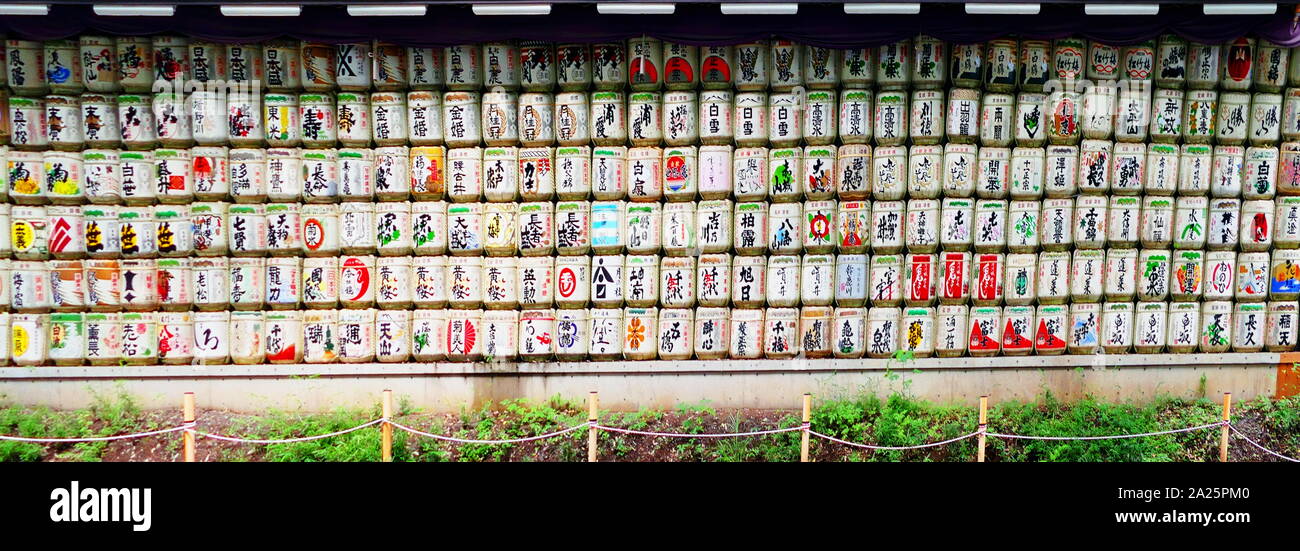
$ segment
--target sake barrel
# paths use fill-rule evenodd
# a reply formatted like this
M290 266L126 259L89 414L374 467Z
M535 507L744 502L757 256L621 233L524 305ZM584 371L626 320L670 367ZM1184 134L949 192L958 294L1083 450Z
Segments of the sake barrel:
M122 358L128 365L152 365L159 357L159 320L160 314L152 312L139 313L127 312L119 315L122 322Z
M9 175L6 182L7 186L6 192L13 203L24 205L39 205L47 202L45 187L42 182L44 173L43 160L42 154L38 152L10 151L6 149L5 162Z
M1127 143L1140 143L1146 141L1148 136L1151 116L1152 102L1152 92L1149 86L1139 85L1119 89L1116 101L1114 121L1114 133L1116 141Z
M116 90L118 86L118 61L116 57L116 50L113 37L97 35L81 35L79 39L79 45L82 73L79 75L85 88L94 92L111 92Z
M875 141L878 146L901 146L908 137L908 115L907 94L900 91L881 90L875 97L875 107L873 116Z
M344 237L339 220L339 206L331 204L309 204L302 207L299 217L301 224L297 238L305 255L310 257L337 255L340 250L340 239ZM353 239L360 233L364 215L354 215L344 217L354 226L349 229L346 236ZM354 208L356 204L348 203L346 208Z
M227 279L232 275L229 264L229 259L222 257L213 258L196 258L191 260L189 274L191 278L190 287L192 291L194 306L201 311L225 310L230 304L230 286ZM119 294L121 283L116 283L115 288L115 296ZM105 307L105 311L113 310Z
M738 256L733 259L731 290L732 288L731 301L734 307L747 308L762 307L767 301L767 269L768 257L760 256Z
M590 337L588 349L588 355L594 360L611 360L621 357L623 344L622 333L622 327L623 309L591 309L590 314Z
M1004 281L1004 300L1008 306L1025 306L1032 305L1036 298L1036 255L1027 253L1025 254L1008 254L1006 258L1006 273Z
M870 145L860 144L841 146L838 150L834 178L838 199L843 200L865 200L871 190L872 164L872 151Z
M1143 249L1139 254L1138 267L1140 271L1138 278L1138 301L1157 301L1164 300L1168 297L1170 286L1169 280L1171 268L1170 252L1165 250Z
M966 198L974 195L977 172L977 147L969 144L951 143L944 146L943 160L944 164L943 191L946 197Z
M1143 207L1141 213L1141 226L1140 237L1142 246L1151 248L1166 247L1172 245L1174 233L1174 199L1169 197L1155 196L1146 196L1143 200Z
M1233 302L1205 302L1201 308L1201 316L1200 331L1198 341L1198 351L1202 353L1220 353L1228 351L1232 340L1232 320ZM1263 305L1261 303L1258 308L1262 309Z
M412 313L412 354L415 361L422 362L429 362L445 359L448 340L446 336L447 324L446 317L448 313L444 310L417 310ZM308 352L312 350L309 345Z
M1272 245L1274 232L1280 229L1276 224L1274 217L1276 213L1275 202L1270 200L1261 200L1257 201L1246 201L1242 203L1239 234L1239 246L1242 251L1255 252L1268 250Z
M266 296L265 273L265 259L259 258L232 258L229 264L230 271L228 280L230 303L235 310L260 310L264 305Z
M266 312L266 361L271 364L298 364L303 363L303 312Z
M1189 301L1199 299L1204 290L1204 270L1205 262L1204 253L1200 251L1176 251L1172 264L1172 279L1171 298L1175 301Z
M1255 93L1252 99L1247 122L1247 140L1252 145L1263 146L1276 144L1282 131L1283 101L1281 95L1273 93Z
M838 252L852 254L865 253L871 241L871 230L873 221L868 202L864 201L850 201L839 204L839 209L835 212L834 238ZM901 202L897 202L900 206L892 212L892 217L887 216L881 223L892 223L894 235L890 237L892 241L898 241L901 237ZM901 241L898 247L893 252L898 252L901 248Z
M1242 253L1237 256L1237 269L1235 277L1236 290L1234 299L1239 302L1252 302L1265 300L1269 286L1267 282L1270 261L1268 253L1257 252Z
M867 256L860 254L843 254L835 258L834 300L838 306L863 307L867 298L868 272Z
M870 258L868 295L873 306L878 307L890 307L900 305L903 301L903 258L896 255L877 255Z
M310 258L302 259L300 288L302 305L310 309L332 309L337 307L339 296L339 262L337 257L326 257L324 258Z
M1138 253L1136 249L1107 249L1106 256L1104 297L1106 301L1126 301L1133 300L1136 292L1137 280L1137 269Z
M1095 303L1087 304L1071 304L1070 309L1070 331L1066 350L1071 354L1079 354L1083 355L1101 353L1101 343L1102 305Z
M1099 330L1102 349L1108 354L1127 354L1133 345L1134 335L1134 304L1125 302L1109 302L1104 305Z
M1296 248L1300 242L1300 198L1288 197L1280 197L1276 202L1277 207L1275 213L1275 228L1274 247L1279 248Z
M1001 339L1001 351L1003 355L1012 356L1028 355L1033 351L1034 335L1034 308L1030 306L1008 306L1003 309Z
M1291 301L1269 302L1265 341L1265 349L1271 352L1290 351L1294 348L1296 340L1296 329L1300 316L1297 312L1297 305Z
M482 357L484 337L480 335L485 329L483 319L484 312L480 310L452 310L447 312L445 336L446 342L445 347L447 359L455 362L477 361Z
M441 256L421 256L413 258L413 290L412 303L418 308L444 308L447 303L447 257Z
M47 133L49 145L52 149L68 151L80 151L85 145L80 98L73 96L46 96L46 111ZM185 122L185 127L188 131L188 118L181 117Z
M911 51L912 45L910 40L902 40L898 42L882 45L877 50L876 77L877 84L883 89L908 88L912 71L911 66L912 56Z
M1050 42L1043 40L1022 40L1021 45L1021 57L1020 88L1023 90L1036 91L1040 90L1050 77L1054 69L1051 64Z
M121 201L122 189L122 177L119 153L115 150L86 150L83 154L84 196L91 204L115 204Z
M800 289L799 293L801 302L804 306L831 306L835 289L835 257L831 255L820 255L810 254L803 257L799 281Z
M941 304L964 304L970 297L972 258L970 252L944 252L939 255L940 269L938 285L938 296ZM875 262L873 258L873 280L877 279L874 273Z
M1011 201L1005 225L1006 241L1007 249L1012 252L1034 252L1038 249L1039 241L1040 210L1041 202L1031 200L1029 201Z
M1241 353L1258 352L1263 351L1267 318L1266 305L1262 303L1243 303L1235 305L1231 340L1232 351Z
M948 197L943 200L941 213L942 223L940 238L940 245L945 250L966 250L970 248L974 239L973 230L975 201L970 199Z
M70 312L81 311L86 307L85 294L86 283L81 261L73 260L56 260L48 263L49 269L50 305L55 312Z
M231 329L231 312L220 312L200 312L189 314L192 328L192 359L194 363L218 365L230 363ZM334 331L332 326L329 331Z
M1080 137L1080 98L1078 92L1057 90L1049 94L1045 103L1047 134L1048 142L1054 145L1065 145L1077 143Z
M385 310L376 313L375 332L376 360L385 363L395 363L407 361L411 356L413 345L412 322L412 312L404 310Z
M1247 200L1272 199L1276 193L1277 183L1277 174L1279 166L1278 150L1273 147L1251 147L1246 149L1245 154L1242 179L1243 192L1242 197Z
M1014 137L1012 126L1015 106L1015 98L1009 94L989 94L984 97L980 117L980 144L987 147L1008 147L1012 144Z
M933 252L937 250L940 242L939 238L941 217L940 201L932 199L914 199L907 202L905 230L907 249L911 252ZM864 232L860 238L868 241L872 238L869 233ZM970 202L963 199L962 202Z
M1188 49L1186 40L1174 34L1164 34L1159 37L1156 53L1157 63L1155 78L1156 84L1163 88L1181 88L1185 81L1188 62Z
M1054 251L1039 253L1037 279L1035 286L1037 290L1037 300L1040 305L1049 304L1061 304L1065 303L1069 293L1070 254L1066 252Z
M1237 269L1236 253L1231 251L1210 251L1205 254L1204 287L1203 295L1206 300L1231 300L1234 296L1235 291L1234 280L1234 275Z
M623 271L623 278L622 283L627 304L631 306L642 307L648 307L656 305L659 301L659 257L651 255L629 255L626 259Z
M45 364L48 358L48 352L47 341L49 337L47 328L48 320L48 315L42 314L6 314L6 327L9 334L9 343L14 365L34 367Z
M762 347L764 357L770 359L789 359L798 355L800 348L799 336L797 331L798 315L798 310L794 308L768 308L764 313L764 318L762 336Z
M980 200L977 204L974 214L975 218L972 233L973 247L976 252L1000 252L1005 248L1008 242L1007 233L1007 202L996 200Z
M621 255L599 255L592 258L591 287L590 294L593 305L602 308L622 307L624 299L624 286L623 288L625 258Z
M871 224L865 227L859 226L858 218L866 216L866 203L846 203L863 212L855 212L851 209L838 228L841 232L838 239L842 250L848 249L848 252L861 252L865 250L865 243L870 240L874 253L895 254L903 251L904 243L904 203L900 201L882 201L876 203L874 210L870 212ZM916 221L918 232L924 233L927 228L923 226L927 221ZM933 212L917 211L916 216L934 218ZM806 216L812 216L807 205L805 212ZM809 242L805 239L805 249ZM917 241L926 241L922 238Z
M969 314L968 349L972 357L983 357L999 355L1001 342L1002 308L998 307L977 306L971 308Z
M1274 250L1272 254L1269 281L1269 298L1275 300L1293 300L1300 296L1300 250L1287 249L1285 250Z
M1238 232L1239 220L1241 213L1241 201L1237 199L1212 199L1210 203L1207 222L1207 250L1235 250L1239 239Z
M1106 223L1108 218L1107 206L1108 198L1103 196L1085 196L1078 197L1075 202L1074 225L1074 235L1073 240L1076 248L1085 249L1100 249L1105 245L1107 233Z
M658 346L656 341L658 308L625 308L622 323L622 350L623 358L627 360L650 360L655 358Z
M701 306L726 306L731 296L732 270L730 254L703 254L698 259L698 267L693 270L695 279L693 283L694 291ZM672 274L664 274L664 285L667 286L667 277ZM661 292L667 298L667 293Z
M693 332L691 340L696 358L702 360L713 360L725 358L730 340L729 329L729 310L725 308L700 308L695 311L693 326ZM579 311L566 311L576 313L580 316L585 316L585 312ZM661 349L661 359L663 353Z
M1175 249L1201 249L1205 247L1206 239L1206 219L1208 215L1208 199L1204 197L1180 197L1176 204L1174 214L1174 233L1173 244Z
M973 273L970 279L971 288L969 294L972 303L977 306L999 306L1003 300L1004 286L1005 260L1003 254L993 253L976 253L972 258L972 267Z
M49 121L44 98L11 97L7 99L7 112L9 127L9 143L19 150L41 150L49 147ZM129 130L123 132L124 137L131 136L133 146L141 140L139 126L144 123L134 116L129 121L132 125ZM108 114L119 118L122 117L120 109L118 113Z
M86 256L83 214L83 209L79 206L66 206L56 205L45 208L47 219L46 226L48 234L46 241L49 254L56 259L80 258Z
M410 257L398 256L394 257L381 257L376 260L376 271L378 278L377 287L375 292L377 305L381 309L406 309L411 306L413 298L414 283Z
M157 297L161 309L167 311L187 311L192 307L194 300L192 281L192 265L189 258L166 258L157 261ZM297 298L295 294L294 299L295 306ZM292 275L297 278L296 272Z
M1046 143L1047 135L1045 128L1047 122L1044 111L1046 107L1047 96L1040 93L1023 93L1018 96L1014 117L1015 125L1014 136L1016 145L1022 147L1041 147Z
M338 317L337 332L339 336L338 343L338 359L343 363L365 363L374 361L376 348L375 341L376 310L369 309L339 311ZM464 334L469 332L462 330L462 338L467 338Z
M935 355L939 357L959 357L965 354L968 340L967 336L969 307L963 305L942 305L938 307L935 319Z
M518 304L518 263L516 257L490 257L485 260L483 269L484 289L483 294L484 308L488 310L499 310L514 309Z
M909 136L913 144L938 144L944 138L945 122L944 91L940 90L914 90L911 95L910 104Z

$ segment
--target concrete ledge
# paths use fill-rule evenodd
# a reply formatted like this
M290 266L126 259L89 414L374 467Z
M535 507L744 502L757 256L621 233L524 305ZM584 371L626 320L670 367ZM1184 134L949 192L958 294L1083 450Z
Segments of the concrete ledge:
M717 408L794 409L805 391L821 399L901 392L938 403L976 404L981 394L993 395L994 401L1032 400L1047 390L1062 400L1076 400L1091 395L1105 400L1147 402L1165 394L1189 398L1232 392L1237 400L1274 395L1278 387L1280 354L1202 354L1051 356L893 360L803 360L496 363L311 364L238 366L0 367L0 403L77 409L93 404L98 397L128 393L144 408L177 408L184 392L195 392L200 409L326 411L342 407L373 407L385 388L419 408L452 412L514 397L540 402L555 396L581 400L590 391L600 391L602 409L671 408L679 404L707 402Z

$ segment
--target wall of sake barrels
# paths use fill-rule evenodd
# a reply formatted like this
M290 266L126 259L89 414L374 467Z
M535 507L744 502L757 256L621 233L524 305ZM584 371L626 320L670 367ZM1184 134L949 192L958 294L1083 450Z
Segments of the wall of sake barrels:
M780 40L702 48L645 38L607 44L495 43L419 49L380 42L332 45L276 40L255 44L218 44L174 36L87 36L57 41L6 40L3 122L0 259L0 361L21 366L459 362L822 359L1287 352L1295 349L1300 289L1300 86L1300 69L1288 49L1246 36L1221 44L1199 44L1170 35L1124 48L1075 38L951 44L923 36L878 48L834 50Z

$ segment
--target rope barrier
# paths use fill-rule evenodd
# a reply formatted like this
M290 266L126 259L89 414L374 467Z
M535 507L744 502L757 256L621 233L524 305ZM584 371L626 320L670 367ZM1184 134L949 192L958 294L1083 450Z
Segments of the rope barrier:
M176 427L139 433L102 437L64 438L31 438L0 435L0 440L25 442L46 443L92 442L95 441L109 441L139 438L168 433L186 430L186 425L182 425Z
M813 431L809 428L809 433L820 438L841 444L865 449L884 450L906 450L917 449L941 446L969 438L980 434L980 431L974 432L939 442L910 446L881 446L851 442Z
M1222 426L1225 422L1217 422L1208 424L1185 428L1154 432L1122 435L1094 436L1041 436L1005 434L993 432L987 432L988 436L1012 439L1045 440L1100 440L1134 438L1178 433L1187 432Z
M1228 427L1236 434L1257 448L1263 451L1285 460L1287 461L1300 463L1300 459L1292 458L1273 451L1259 444L1238 430L1235 426L1228 424Z
M353 432L385 421L387 419L379 418L358 426L343 430L321 435L287 439L273 440L245 439L210 433L202 431L194 431L199 435L219 440L240 443L265 444L273 444L303 442L327 438Z
M598 425L594 425L597 429L621 433L637 435L684 438L720 438L750 436L754 436L799 431L804 430L804 426L799 426L781 429L777 429L736 433L688 434L690 433L668 433L643 431Z
M394 422L390 421L390 424L394 427L413 434L444 441L471 444L494 444L517 443L545 439L555 437L587 427L592 426L590 421L555 432L534 436L511 439L497 440L486 440L464 439L434 434L422 431Z

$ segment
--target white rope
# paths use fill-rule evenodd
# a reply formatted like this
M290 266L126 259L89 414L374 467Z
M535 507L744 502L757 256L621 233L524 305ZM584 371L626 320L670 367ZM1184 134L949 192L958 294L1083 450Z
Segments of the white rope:
M343 430L321 435L287 439L273 440L245 439L215 434L209 433L202 431L195 431L200 435L214 439L240 443L265 444L272 444L302 442L327 438L353 432L385 421L387 419L379 418L358 426Z
M1134 438L1187 432L1205 429L1223 425L1223 421L1185 428L1164 431L1121 435L1097 436L1045 436L1017 435L988 432L988 436L1013 439L1046 440L1096 440L1119 439Z
M1273 451L1259 444L1241 432L1233 425L1229 424L1229 428L1236 434L1257 448L1263 451L1290 462L1296 462L1300 463L1300 459L1288 457Z
M688 438L720 438L764 435L798 431L804 430L804 426L799 426L787 428L737 433L696 434L680 433L668 433L643 431L598 425L594 425L597 429L628 434L650 436Z
M496 440L487 440L463 439L430 433L419 430L394 422L389 423L396 428L418 435L439 440L451 442L471 444L495 444L518 443L530 441L546 439L558 436L584 428L593 425L590 421L555 432L535 436L512 439Z
M33 438L9 436L0 435L0 440L26 442L49 443L80 442L124 440L125 439L139 438L184 430L190 425L183 425L166 429L137 433L113 436L101 437L69 438Z
M881 450L905 450L927 448L940 446L966 439L979 434L979 431L974 432L943 441L913 446L881 446L851 442L813 431L810 429L808 432L812 435L834 442L859 448Z

